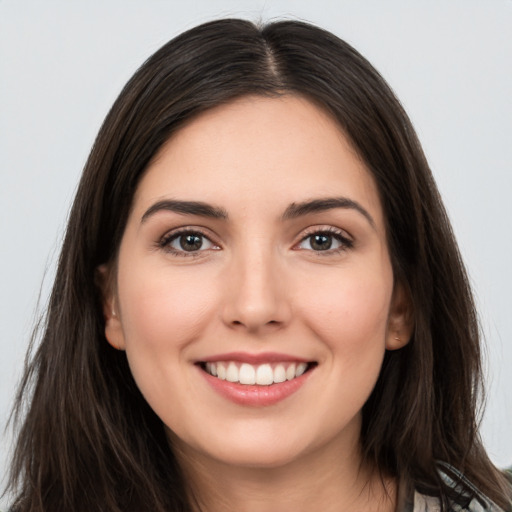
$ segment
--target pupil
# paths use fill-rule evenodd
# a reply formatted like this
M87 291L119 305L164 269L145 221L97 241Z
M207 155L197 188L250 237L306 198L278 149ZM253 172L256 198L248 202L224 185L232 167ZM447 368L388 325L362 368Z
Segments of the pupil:
M180 238L180 244L183 250L188 251L192 251L201 249L202 244L202 240L200 236L193 234L186 235L182 235Z
M311 243L312 248L316 250L327 250L331 247L332 243L332 237L322 234L318 234L313 236L313 239Z

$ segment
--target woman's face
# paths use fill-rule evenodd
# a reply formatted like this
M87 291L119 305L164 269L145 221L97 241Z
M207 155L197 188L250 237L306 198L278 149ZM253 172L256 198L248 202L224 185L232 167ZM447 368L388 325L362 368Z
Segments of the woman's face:
M167 427L171 441L182 452L230 464L272 468L317 453L343 449L348 455L357 451L362 408L377 380L385 350L400 348L409 337L406 301L400 287L395 285L387 246L383 213L375 183L337 124L324 112L303 98L288 96L277 98L247 97L205 112L174 135L160 151L140 181L119 251L116 289L105 305L107 339L112 345L125 350L133 376L146 400Z

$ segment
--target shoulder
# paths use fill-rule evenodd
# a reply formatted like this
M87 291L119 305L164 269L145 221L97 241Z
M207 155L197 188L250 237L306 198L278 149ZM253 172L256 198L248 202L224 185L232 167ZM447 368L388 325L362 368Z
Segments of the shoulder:
M441 478L453 492L450 504L449 512L506 512L478 489L460 472L447 464L441 463L438 470ZM421 493L416 490L414 493L413 502L409 510L412 512L441 512L441 506L438 498L426 495ZM512 468L508 470L512 473Z

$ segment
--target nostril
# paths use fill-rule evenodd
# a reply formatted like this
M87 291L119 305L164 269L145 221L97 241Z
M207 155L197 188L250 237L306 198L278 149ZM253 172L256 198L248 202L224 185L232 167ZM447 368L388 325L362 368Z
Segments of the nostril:
M251 324L247 322L247 324L242 321L237 320L233 320L231 323L232 326L243 326L251 328ZM277 326L281 325L282 322L275 320L271 320L266 322L262 323L262 326Z

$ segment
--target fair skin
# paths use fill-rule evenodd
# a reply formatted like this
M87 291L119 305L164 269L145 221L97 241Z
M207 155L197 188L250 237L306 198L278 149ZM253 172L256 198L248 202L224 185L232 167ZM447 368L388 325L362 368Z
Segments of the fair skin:
M207 511L228 510L247 512L325 510L394 510L397 485L362 463L360 451L361 410L376 383L385 351L402 348L412 329L407 301L401 286L395 283L386 241L385 222L375 182L334 121L320 109L299 96L277 98L245 97L198 116L173 136L153 160L139 184L120 247L113 288L105 300L106 336L111 344L126 353L134 378L144 396L166 427L170 441L195 496Z

